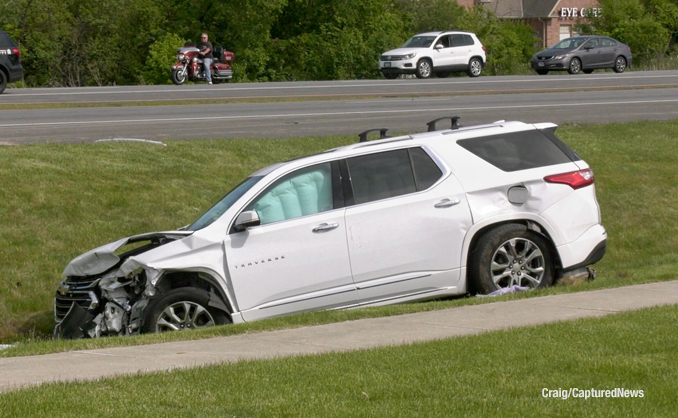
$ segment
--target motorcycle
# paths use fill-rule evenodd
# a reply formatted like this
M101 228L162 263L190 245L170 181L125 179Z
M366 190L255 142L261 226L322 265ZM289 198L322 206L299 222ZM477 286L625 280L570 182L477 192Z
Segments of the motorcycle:
M179 48L176 58L177 62L171 67L171 79L174 84L179 85L183 85L187 80L194 81L204 81L206 80L203 62L199 54L199 49L194 46L189 44ZM231 64L234 60L234 53L225 50L220 46L216 46L213 51L213 60L210 66L212 79L213 83L226 82L232 78L233 74Z

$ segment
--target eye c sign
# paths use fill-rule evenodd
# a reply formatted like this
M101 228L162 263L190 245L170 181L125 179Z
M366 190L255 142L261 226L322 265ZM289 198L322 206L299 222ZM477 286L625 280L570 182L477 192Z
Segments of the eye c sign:
M602 15L602 8L568 8L562 7L560 13L560 18L574 18L579 17L583 18L588 17L598 17Z

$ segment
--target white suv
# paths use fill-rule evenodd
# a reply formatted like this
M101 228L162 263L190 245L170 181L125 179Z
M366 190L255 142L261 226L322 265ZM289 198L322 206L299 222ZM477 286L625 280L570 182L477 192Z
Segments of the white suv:
M497 122L481 126L459 127L455 116L451 129L435 130L439 119L429 123L430 132L389 138L366 141L366 132L358 143L267 167L249 176L185 230L152 233L125 238L80 255L68 264L55 298L56 336L67 338L91 337L196 328L215 324L236 323L313 310L373 306L465 294L469 288L474 292L486 293L516 285L537 288L548 286L562 275L585 272L605 254L606 238L595 193L593 173L587 164L553 134L557 125L546 123Z
M387 79L395 79L401 74L414 74L419 78L428 78L434 73L439 77L447 77L450 72L465 72L472 77L478 77L481 73L486 64L486 56L485 49L474 33L455 31L448 31L444 32L431 32L419 34L412 37L400 48L388 51L382 54L379 60L379 69Z

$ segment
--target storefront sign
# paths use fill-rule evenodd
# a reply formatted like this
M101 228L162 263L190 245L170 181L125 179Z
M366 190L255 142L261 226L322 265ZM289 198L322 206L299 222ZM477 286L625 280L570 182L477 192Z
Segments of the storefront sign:
M567 8L563 7L565 8L561 8L560 17L567 18L572 18L579 17L583 18L588 17L597 17L602 15L602 8Z

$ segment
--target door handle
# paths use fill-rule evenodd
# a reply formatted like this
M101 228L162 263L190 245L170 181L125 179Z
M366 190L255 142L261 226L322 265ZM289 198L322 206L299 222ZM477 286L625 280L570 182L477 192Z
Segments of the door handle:
M319 232L331 230L336 228L340 225L337 223L323 223L312 229L313 232Z
M454 206L460 203L460 199L454 199L452 200L448 199L444 199L434 205L435 208L446 208Z

